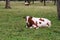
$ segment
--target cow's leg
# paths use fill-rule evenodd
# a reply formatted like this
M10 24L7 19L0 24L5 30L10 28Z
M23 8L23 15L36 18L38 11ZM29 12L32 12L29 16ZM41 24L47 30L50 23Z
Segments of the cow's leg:
M26 28L30 27L29 26L28 22L27 24L26 22Z
M26 23L26 28L32 28L32 24Z
M33 25L32 24L33 28L38 29L40 27L35 26L37 25Z
M36 27L37 30L39 27Z
M33 26L29 27L30 29L34 27L31 27Z

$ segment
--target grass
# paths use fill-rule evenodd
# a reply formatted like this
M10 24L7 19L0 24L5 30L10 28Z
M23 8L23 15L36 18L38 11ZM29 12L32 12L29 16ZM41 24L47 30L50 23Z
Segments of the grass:
M31 6L25 6L23 2L11 2L11 7L12 7L12 9L6 9L4 7L5 2L0 2L0 40L60 40L60 21L57 19L57 9L55 5L53 5L52 3L47 4L47 6L43 6L43 4L40 3L39 5L39 2L37 4L36 3L35 4L31 4ZM29 16L35 16L35 17L44 17L44 18L47 18L50 19L52 21L52 25L51 28L40 28L36 30L35 29L27 29L25 26L26 24L25 24L25 20L21 17L29 15ZM36 4L36 5L35 5Z

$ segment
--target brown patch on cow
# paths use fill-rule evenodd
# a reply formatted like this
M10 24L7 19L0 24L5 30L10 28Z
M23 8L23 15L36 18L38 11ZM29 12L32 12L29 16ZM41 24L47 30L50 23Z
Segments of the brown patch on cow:
M38 23L41 24L41 22Z
M38 27L37 22L37 20L35 25Z
M49 23L46 24L49 26Z
M40 18L39 20L44 22L44 19Z
M37 21L35 24L34 21L33 22L32 17L29 17L28 20L29 24L27 24L28 26L29 27L33 25L33 24L37 26Z

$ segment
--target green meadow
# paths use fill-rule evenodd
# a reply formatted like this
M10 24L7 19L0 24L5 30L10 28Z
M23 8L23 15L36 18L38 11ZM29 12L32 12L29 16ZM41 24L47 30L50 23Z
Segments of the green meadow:
M15 2L11 2L11 9L7 9L3 8L5 7L5 2L0 2L0 40L60 40L60 20L58 20L57 13L57 7L55 4L54 6L52 2L46 4L48 5L44 6L43 3L37 2L34 3L36 4L32 4L32 2L30 6L26 6L25 7L24 2L20 2L16 1ZM25 24L26 26L25 19L22 17L26 16L30 15L29 16L39 17L43 17L48 19L51 20L52 24L53 25L49 28L45 28L33 29L26 28Z

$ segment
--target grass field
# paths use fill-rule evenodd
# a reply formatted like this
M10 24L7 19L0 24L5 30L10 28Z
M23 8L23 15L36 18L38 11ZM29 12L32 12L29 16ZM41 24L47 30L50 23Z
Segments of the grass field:
M23 2L11 2L11 5L12 9L5 9L4 6L5 2L0 2L0 40L60 40L60 22L57 18L57 10L56 6L51 3L47 4L47 6L43 6L43 4L39 3L41 4L37 3L36 3L30 6L25 6ZM25 27L26 23L25 25L25 20L21 17L26 16L28 16L26 15L38 17L42 17L47 18L51 20L52 24L51 28L40 28L36 30L34 29L28 29ZM36 4L36 5L35 6L35 4Z

